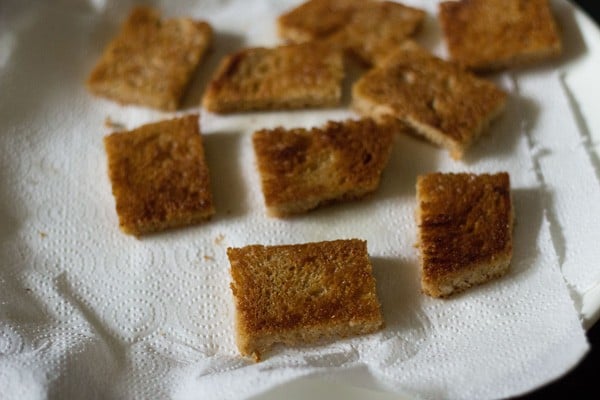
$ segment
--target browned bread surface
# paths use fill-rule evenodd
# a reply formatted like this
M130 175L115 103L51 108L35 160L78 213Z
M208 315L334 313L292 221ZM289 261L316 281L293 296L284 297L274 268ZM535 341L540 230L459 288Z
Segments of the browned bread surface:
M246 356L253 356L256 360L275 343L296 345L373 332L382 327L383 319L365 241L352 239L291 245L271 246L253 245L240 248L228 248L227 252L231 267L232 281L231 285L236 309L236 340L240 353Z
M484 71L529 64L558 56L561 52L561 39L549 5L547 0L463 0L440 3L439 18L451 58L469 69Z
M405 41L419 30L426 15L424 11L393 2L385 1L381 2L365 2L360 11L354 13L348 23L337 33L328 38L328 42L350 51L354 55L367 64L377 64L395 50Z
M506 94L491 82L477 77L452 64L431 55L413 43L407 42L396 51L383 60L380 65L368 72L354 84L352 105L359 113L376 118L387 115L398 118L432 142L448 149L453 157L459 159L484 130L491 120L503 110L506 102Z
M280 16L277 21L279 35L283 38L295 43L301 43L324 38L336 32L346 25L354 12L370 0L309 0L290 11Z
M304 129L300 128L288 130L283 128L257 131L252 137L267 210L270 215L282 217L290 214L303 212L333 201L356 199L376 190L379 184L381 174L388 161L392 148L396 127L391 124L377 123L368 118L356 121L329 122L322 128Z
M387 1L358 0L312 0L304 3L278 18L279 35L292 42L301 43L316 40L322 40L338 48L348 50L364 62L370 64L374 64L419 29L425 17L425 11L405 6L399 3Z
M131 131L114 133L103 138L108 159L109 175L111 182L121 229L127 234L140 235L168 228L192 224L207 219L214 213L208 168L205 162L203 146L198 124L198 115L190 115L179 118L145 125Z
M255 48L245 49L224 58L212 79L203 98L203 105L210 111L222 113L256 110L289 109L334 106L338 104L341 98L341 86L344 73L343 66L343 58L341 52L324 45L308 44L282 46L271 48Z
M504 274L508 271L512 253L512 237L513 211L511 199L509 175L505 172L496 174L436 173L417 177L417 220L422 273L421 281L423 292L433 297L445 297Z
M212 30L209 24L185 18L161 19L159 13L152 8L139 6L133 9L117 36L108 44L101 58L91 73L87 81L87 87L94 94L111 99L123 104L136 104L164 110L176 110L193 74L212 40Z

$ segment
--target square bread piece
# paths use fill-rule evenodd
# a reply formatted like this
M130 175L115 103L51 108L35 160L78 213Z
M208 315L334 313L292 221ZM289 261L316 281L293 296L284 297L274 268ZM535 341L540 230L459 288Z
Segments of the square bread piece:
M327 46L312 44L282 46L271 48L253 48L245 49L224 58L208 86L203 99L203 105L207 110L218 113L226 113L257 110L295 109L303 108L336 106L341 101L341 87L344 74L342 53Z
M477 77L465 71L456 65L435 57L412 42L406 42L399 49L389 56L379 65L366 73L354 84L352 92L352 107L361 114L377 118L387 115L401 120L430 141L449 150L453 158L460 159L469 146L477 139L491 121L504 110L507 94L491 82Z
M280 37L295 43L300 43L316 40L323 40L339 48L349 51L367 64L374 64L419 29L426 15L424 11L397 3L388 1L350 0L312 0L301 5L278 18L278 30Z
M371 0L310 0L301 4L297 7L280 16L277 20L278 33L280 37L294 43L302 43L322 39L338 31L347 24L353 14L367 3L371 3Z
M336 339L349 336L371 333L382 327L383 318L365 240L351 239L304 244L273 246L252 245L241 248L228 248L227 253L231 265L232 289L235 304L236 340L240 353L245 356L253 356L256 361L274 344L281 343L292 346Z
M159 13L152 8L139 6L133 9L117 36L108 44L100 60L91 73L87 81L87 87L93 94L113 100L123 104L135 104L163 110L176 110L193 74L212 40L212 30L209 24L187 18L161 19Z
M310 210L327 203L360 198L376 190L380 181L381 174L389 159L393 145L395 129L393 124L379 124L367 118L356 121L328 122L323 128L313 128L309 130L301 128L287 130L281 127L269 130L261 130L254 133L253 142L264 196L268 214L272 216L281 217Z
M417 177L417 207L418 245L421 255L421 283L423 292L434 297L444 297L501 276L507 273L512 255L512 241L513 211L511 199L509 174L503 173L478 175L465 173L435 173Z
M339 31L327 39L327 43L340 47L348 51L364 63L374 65L378 64L405 42L410 37L414 35L421 27L426 15L423 10L405 6L399 3L386 1L378 2L365 2L361 9L354 13L346 25Z
M439 19L451 58L466 68L479 71L494 70L534 63L558 56L561 52L561 38L547 0L463 0L440 3Z
M208 169L205 160L202 140L199 130L197 115L190 115L179 118L145 125L128 132L117 132L105 137L104 142L108 158L108 168L120 226L123 232L136 236L169 228L193 224L209 218L214 212Z

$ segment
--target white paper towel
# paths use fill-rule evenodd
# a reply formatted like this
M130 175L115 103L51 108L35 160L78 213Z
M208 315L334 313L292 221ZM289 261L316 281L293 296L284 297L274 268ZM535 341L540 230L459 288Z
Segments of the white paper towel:
M301 376L328 374L347 384L363 384L422 398L498 398L527 391L567 371L587 350L585 337L562 276L543 207L548 203L530 153L529 138L537 130L535 123L524 130L526 102L507 75L498 80L511 94L506 112L462 162L451 161L445 152L407 136L397 143L378 192L367 200L333 206L288 220L266 218L250 139L254 129L276 126L311 126L352 115L345 109L258 113L221 117L202 112L201 123L217 212L211 223L137 239L122 234L118 229L102 140L106 116L129 127L175 115L132 106L126 107L90 96L81 84L129 8L132 2L64 0L54 4L3 2L0 48L0 221L0 384L2 399L83 398L229 399L247 397ZM233 308L225 249L229 246L307 242L352 237L367 239L387 327L379 333L314 347L274 348L258 365L239 357L233 341ZM487 172L507 170L511 175L517 219L512 270L508 276L445 301L420 295L414 217L416 175L437 170ZM169 15L189 15L210 20L216 32L215 49L202 67L186 101L186 112L196 112L204 84L222 55L244 45L276 44L274 18L296 1L156 2ZM431 45L440 47L433 30L424 34ZM428 9L433 14L436 1L412 2Z
M588 132L582 132L571 110L578 107L567 84L565 68L576 62L594 43L588 45L584 42L575 22L573 6L561 2L555 6L565 41L565 54L560 60L543 69L519 71L516 75L519 91L527 103L524 108L529 116L525 129L530 137L530 144L544 184L552 234L563 274L568 283L579 293L584 293L600 282L600 248L596 244L596 231L600 222L600 170L595 169L593 159L598 157ZM589 82L590 90L595 90L596 82Z

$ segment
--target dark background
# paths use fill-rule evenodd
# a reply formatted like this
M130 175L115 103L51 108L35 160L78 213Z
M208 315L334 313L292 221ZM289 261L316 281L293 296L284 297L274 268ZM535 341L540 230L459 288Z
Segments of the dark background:
M527 395L514 399L519 400L547 399L556 396L570 396L574 399L592 399L600 398L598 394L599 389L600 371L600 322L587 332L587 336L591 346L591 350L577 367L565 376ZM597 24L600 24L600 1L596 0L573 0L573 2L578 4L585 12L595 20Z

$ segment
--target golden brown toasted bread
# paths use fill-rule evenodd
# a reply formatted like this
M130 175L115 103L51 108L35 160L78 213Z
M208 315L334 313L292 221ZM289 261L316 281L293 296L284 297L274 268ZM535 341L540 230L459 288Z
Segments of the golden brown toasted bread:
M354 84L352 92L352 106L358 113L376 118L388 115L402 120L417 132L432 142L448 149L453 158L460 159L468 147L478 138L490 121L503 111L506 101L506 94L491 82L477 77L452 64L431 55L412 42L405 42L399 49L383 60L381 64L369 71Z
M433 297L445 297L473 286L503 275L508 271L512 255L512 239L513 211L511 199L509 174L505 173L475 175L471 174L432 173L428 175L419 176L417 182L417 203L418 244L421 255L421 283L423 292Z
M203 99L203 106L211 112L223 113L256 110L291 109L334 106L341 101L341 86L344 74L342 53L327 46L314 44L300 44L283 46L272 48L255 48L245 49L228 56L223 60L208 86Z
M292 245L270 246L254 245L241 248L227 248L227 254L231 265L232 285L236 314L236 341L241 355L252 356L258 361L263 353L276 343L283 343L291 346L374 332L384 324L365 241L353 239Z
M117 36L108 44L100 60L91 73L87 81L87 87L94 94L111 99L123 104L136 104L164 110L176 110L193 74L212 40L212 30L209 24L185 18L180 18L161 20L159 13L154 9L139 6L133 9Z
M325 38L341 29L349 20L354 12L370 0L309 0L288 12L280 16L277 21L278 28L278 32L281 37L294 43L302 43Z
M312 0L304 3L278 18L279 35L283 38L295 43L301 43L311 41L323 41L338 48L347 50L367 64L373 64L377 62L419 29L425 16L425 11L405 6L399 3L387 1L358 0Z
M561 52L561 39L547 0L463 0L440 3L439 18L451 58L466 68L481 71L492 70L529 64L558 56Z
M145 125L131 131L114 133L103 138L108 159L109 175L111 182L121 229L128 234L139 235L175 227L197 223L208 218L215 213L210 188L209 173L205 160L201 136L199 131L197 114Z
M376 190L379 184L381 174L390 156L396 127L391 124L379 124L370 119L363 119L358 121L328 122L326 126L309 130L300 128L287 130L282 127L269 130L261 130L254 133L253 142L266 205L269 215L281 217L314 209L320 205L336 201L356 199Z
M361 9L353 14L347 24L339 31L327 39L327 43L332 43L349 51L366 64L377 64L400 46L405 41L419 30L426 15L424 11L410 7L395 2L383 1L381 2L365 2Z

